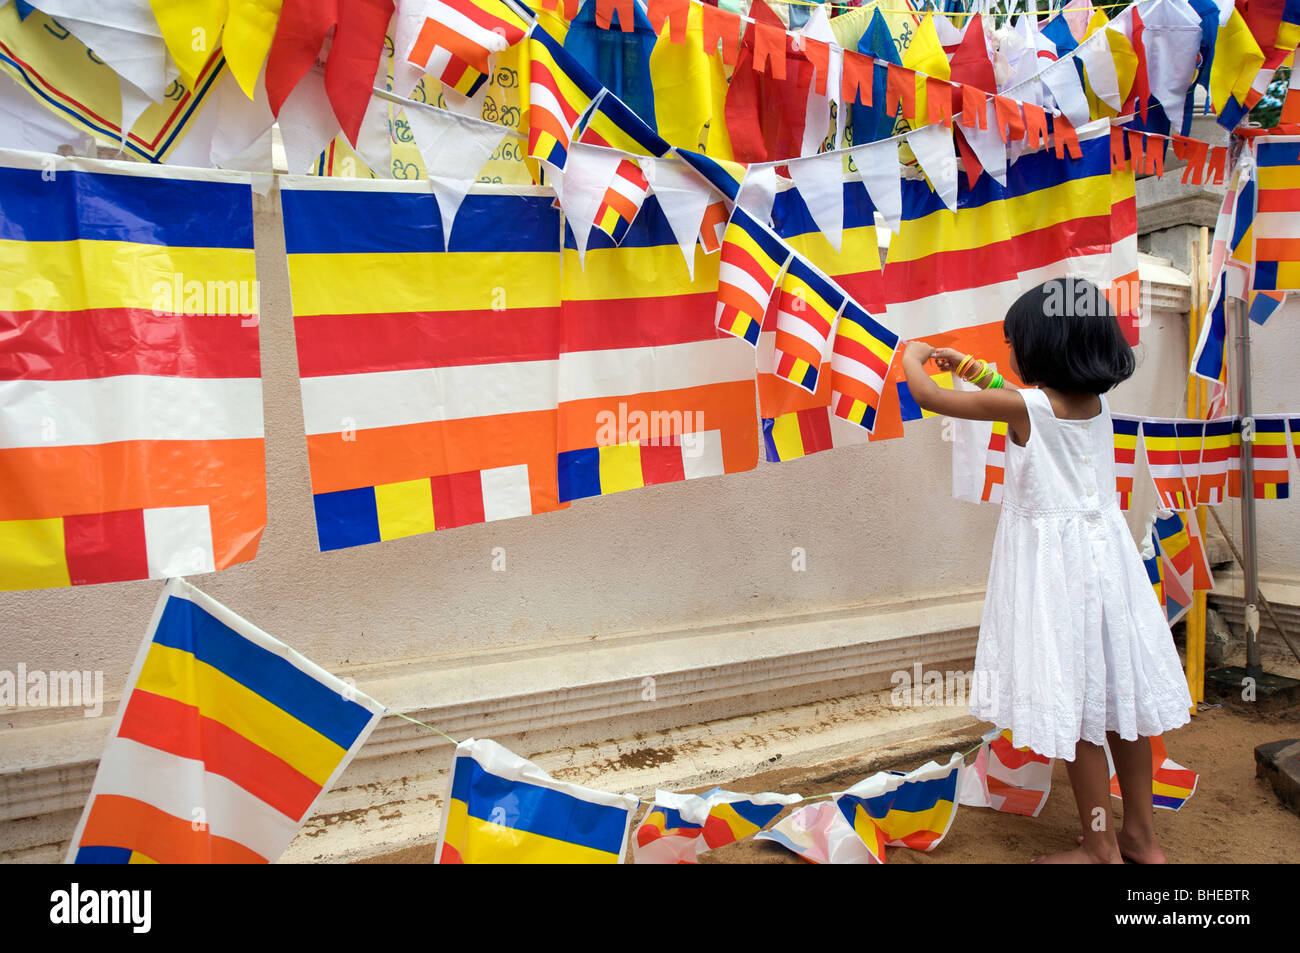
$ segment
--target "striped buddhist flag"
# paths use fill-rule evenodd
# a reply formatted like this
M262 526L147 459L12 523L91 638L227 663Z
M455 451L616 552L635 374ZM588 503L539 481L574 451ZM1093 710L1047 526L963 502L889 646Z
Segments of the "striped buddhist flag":
M843 293L798 255L794 255L787 266L774 301L776 312L775 341L777 375L815 394L822 362L829 357L830 343L840 312L847 300Z
M1250 319L1257 324L1264 325L1273 314L1279 309L1286 297L1286 291L1255 291L1252 295L1248 314ZM1259 266L1257 262L1257 270Z
M1157 515L1153 526L1161 557L1165 563L1161 575L1163 584L1164 606L1169 624L1173 625L1190 609L1196 573L1194 561L1197 557L1197 552L1191 541L1188 528L1189 522L1181 512L1173 511L1165 516ZM1206 565L1203 573L1208 576L1209 571Z
M489 62L491 56L523 40L531 25L502 0L420 0L425 19L408 56L409 63L437 75L435 58L452 57L471 67L480 74L488 74L491 69Z
M560 218L548 189L466 195L445 248L435 199L427 183L343 183L310 177L287 177L280 186L311 481L320 549L329 550L561 508L556 481L556 391L560 338Z
M528 36L529 64L528 155L544 161L557 169L563 169L575 126L604 89L545 30L535 29Z
M1194 793L1199 779L1197 772L1188 769L1169 758L1163 735L1151 736L1153 807L1178 811ZM1107 746L1107 755L1110 766L1110 793L1117 798L1122 797L1111 754Z
M561 502L651 485L749 470L756 466L757 424L755 417L754 350L743 342L719 332L714 323L720 260L696 250L693 278L688 270L677 239L655 196L650 194L620 244L595 229L587 246L585 267L580 267L572 231L567 234L561 291L562 346L557 369L557 428L552 459Z
M1164 575L1164 563L1160 552L1158 539L1153 526L1147 534L1145 542L1141 549L1142 559L1150 582L1160 606L1165 608Z
M597 212L594 224L612 238L616 245L620 243L639 212L650 189L649 183L634 159L624 159L619 164Z
M1231 460L1239 455L1240 445L1236 438L1238 422L1237 417L1213 418L1205 422L1197 496L1197 505L1216 505L1224 502L1228 475Z
M468 739L456 747L445 812L436 852L437 864L613 864L622 862L629 822L639 800L632 796L607 794L555 779L535 764L516 755L491 740Z
M663 139L639 116L612 92L606 90L595 99L595 106L587 115L577 138L583 142L608 147L634 155L665 156L672 147Z
M896 385L901 419L906 422L916 420L932 418L939 415L934 412L921 408L911 395L906 381L899 381ZM929 375L936 385L944 389L954 389L955 385L952 371Z
M1163 506L1169 509L1187 509L1194 505L1194 497L1188 486L1179 449L1176 422L1171 420L1145 419L1142 424L1142 435L1148 470L1152 477L1160 500Z
M164 590L137 658L86 806L72 838L66 861L78 863L268 863L278 859L320 799L337 781L386 709L180 579L171 579Z
M993 421L986 460L984 485L981 494L981 502L999 503L1003 500L1005 482L1006 450L1009 428L1005 421Z
M1211 296L1192 360L1192 374L1215 383L1221 390L1226 384L1226 349L1227 331L1226 304L1228 296L1244 297L1246 276L1240 252L1235 252L1246 231L1237 232L1237 218L1253 217L1253 212L1245 209L1247 202L1253 203L1253 190L1247 195L1250 179L1238 168L1225 194L1216 223L1212 244L1210 267Z
M764 840L779 844L809 863L824 864L879 864L885 862L885 842L879 829L859 804L849 804L847 814L835 800L803 805L769 829L755 834L755 840Z
M253 559L267 516L251 186L247 174L129 165L0 151L0 373L0 590L31 589L197 574Z
M1252 458L1256 499L1287 499L1289 495L1289 456L1287 434L1287 418L1283 415L1256 415L1252 418L1240 420L1236 433L1239 441L1250 441ZM1228 484L1230 498L1239 499L1241 494L1240 453L1229 458Z
M939 845L950 827L957 810L959 785L963 762L961 754L956 752L944 766L932 761L910 772L880 772L853 786L836 798L836 803L846 817L856 817L857 808L881 830L884 842L891 846L904 846L929 852Z
M705 252L710 254L720 251L729 219L727 204L725 201L716 201L707 205L702 219L699 240L700 245L704 248Z
M1300 289L1300 137L1280 137L1276 139L1261 139L1256 146L1257 176L1257 208L1254 225L1255 239L1255 269L1253 287L1258 292L1280 291ZM1277 302L1281 299L1258 293L1255 302ZM1252 304L1252 318L1256 310Z
M736 207L726 230L720 258L716 311L716 325L719 330L757 345L764 314L772 298L775 286L792 254L789 248L769 230L741 209Z
M788 805L803 800L800 795L761 794L757 795L740 794L715 788L700 795L683 795L657 790L654 803L634 835L634 854L637 863L696 863L699 854L756 834L769 823Z
M1206 421L1201 420L1179 420L1174 423L1176 445L1179 461L1189 493L1189 508L1194 504L1199 495L1199 482Z
M746 172L746 166L740 163L707 156L701 153L676 147L673 151L710 185L719 191L727 200L734 202L737 197Z
M987 807L1001 812L1037 817L1046 802L1051 790L1053 759L1042 756L1027 748L1018 748L1013 745L1011 731L994 729L985 735L974 761L963 770L959 801L962 806Z
M896 400L889 394L872 399L882 386L874 380L884 343L888 342L890 332L873 317L881 311L882 290L874 206L863 182L843 183L843 236L839 250L832 246L814 220L801 193L793 187L776 194L771 215L775 232L795 253L834 281L848 296L829 354L823 361L813 393L777 374L777 308L768 307L755 358L766 455L770 463L789 460L834 447L862 444L871 439L901 435L901 422L895 430L877 426L881 404Z
M1127 511L1131 507L1137 443L1141 419L1112 414L1113 440L1116 481L1116 489L1121 510Z

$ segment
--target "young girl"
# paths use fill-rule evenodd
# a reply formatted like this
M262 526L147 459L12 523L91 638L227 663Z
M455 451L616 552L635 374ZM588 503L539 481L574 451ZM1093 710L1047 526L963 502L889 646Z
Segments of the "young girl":
M1003 324L1012 370L1030 389L1018 389L972 356L911 341L902 356L912 398L924 409L956 418L1003 421L1008 424L1003 500L994 545L972 684L991 687L969 706L975 716L1011 731L1013 745L1065 760L1084 833L1077 849L1042 859L1049 863L1164 862L1154 831L1150 738L1187 723L1192 703L1171 634L1117 501L1111 417L1104 393L1133 374L1135 360L1102 293L1088 281L1059 278L1025 293L1009 310ZM983 388L977 393L939 389L922 367L928 359ZM1112 830L1108 768L1103 742L1108 740L1123 798L1123 830Z

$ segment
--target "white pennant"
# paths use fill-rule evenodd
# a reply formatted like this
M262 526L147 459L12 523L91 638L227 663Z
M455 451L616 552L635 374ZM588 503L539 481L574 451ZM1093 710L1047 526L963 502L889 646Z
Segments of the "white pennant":
M957 204L957 163L951 131L941 124L932 124L906 134L906 140L935 191L949 209L955 211Z
M1145 28L1142 37L1146 52L1146 62L1151 93L1162 106L1175 131L1181 128L1187 90L1195 74L1201 34L1199 21L1187 0L1154 0L1141 12Z
M971 127L961 124L960 131L987 172L1001 185L1005 188L1007 163L1006 146L998 130L994 104L992 98L984 98L985 128Z
M585 267L585 253L590 233L601 204L624 154L610 149L578 142L571 142L563 172L557 176L556 190L566 218L575 238L581 266Z
M763 225L770 224L772 209L778 187L778 178L774 164L752 164L747 169L736 199L736 204Z
M305 174L341 129L325 90L323 74L310 69L298 83L283 104L277 118L285 152L289 173L294 174Z
M438 202L443 225L444 248L448 245L453 223L460 205L486 162L502 139L507 130L482 122L474 122L443 110L409 106L404 108L404 115L413 135Z
M1116 111L1122 108L1114 59L1106 35L1108 28L1100 29L1079 46L1076 55L1084 65L1087 81L1098 98Z
M1085 124L1091 119L1087 99L1080 79L1072 58L1066 58L1051 64L1042 73L1042 79L1054 98L1058 107L1074 127Z
M426 71L407 60L428 14L428 0L398 0L394 23L393 62L393 92L403 98L410 98L412 92Z
M899 172L898 145L896 141L885 141L866 144L850 148L853 161L874 205L892 232L898 233L901 222L901 180Z
M94 139L45 108L6 74L0 73L0 147L30 151L56 153L61 145L70 145L77 155L93 154Z
M659 160L638 156L638 162L658 201L659 206L673 231L686 262L687 268L693 282L696 247L704 213L710 201L712 190L701 181L700 177L681 160L667 159Z
M791 176L814 221L835 250L839 252L842 246L843 216L844 211L843 190L843 157L837 153L826 154L790 161L788 165Z
M806 117L801 154L806 156L818 153L831 123L831 102L835 103L835 113L838 125L842 126L841 85L842 53L838 46L824 6L816 6L798 36L826 42L828 47L826 86L826 95L817 95L815 83L809 82ZM837 135L843 134L837 129Z
M380 178L392 178L392 143L389 120L389 102L381 97L372 95L370 99L359 130L355 150L367 167Z

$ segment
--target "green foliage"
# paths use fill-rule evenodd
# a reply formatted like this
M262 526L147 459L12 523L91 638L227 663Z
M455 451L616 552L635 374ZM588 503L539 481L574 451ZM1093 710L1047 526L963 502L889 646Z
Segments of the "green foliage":
M1265 128L1274 128L1278 123L1289 85L1291 68L1283 66L1277 70L1264 95L1249 114L1250 120Z

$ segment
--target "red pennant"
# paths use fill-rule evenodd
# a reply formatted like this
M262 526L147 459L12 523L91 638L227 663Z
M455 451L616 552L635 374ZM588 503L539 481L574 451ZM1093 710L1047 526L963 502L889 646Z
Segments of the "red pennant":
M715 53L721 40L723 63L734 67L737 63L739 55L741 19L735 14L706 4L702 6L703 49L707 56Z
M980 15L976 14L965 31L963 38L950 57L950 81L964 85L972 85L979 89L989 92L996 92L997 88L995 75L988 54ZM959 109L959 103L954 90L954 113Z
M313 65L328 32L332 26L336 34L325 67L325 86L333 111L349 141L354 145L368 104L379 59L384 50L385 34L393 12L393 0L285 0L267 59L265 83L272 111L276 116L295 86Z
M602 29L611 30L613 14L617 12L620 30L624 32L632 32L634 28L634 0L596 0L596 6L595 17L597 25Z
M1025 143L1028 148L1033 149L1041 146L1047 148L1050 144L1047 115L1042 107L1026 102L1021 104L1025 123Z
M1066 116L1062 113L1052 116L1052 134L1057 158L1065 158L1068 153L1070 158L1077 159L1082 158L1082 152L1078 141L1077 134Z
M995 115L997 121L999 133L1004 142L1008 142L1024 138L1026 128L1019 103L1008 97L995 95L994 99Z
M843 54L842 81L842 96L843 104L846 109L857 100L864 106L872 106L872 91L874 68L874 59L850 50L845 50Z
M1126 130L1125 139L1126 137L1130 166L1136 174L1147 174L1145 151L1145 136L1138 130Z
M690 4L690 0L649 0L647 7L647 15L655 34L664 33L664 23L668 22L670 42L678 44L685 42ZM620 12L620 23L623 18Z
M1111 166L1112 172L1128 169L1128 158L1124 140L1124 130L1118 127L1112 127L1110 136L1111 156Z
M561 17L566 21L570 21L577 15L580 3L580 0L563 0ZM551 11L559 12L561 8L561 0L541 0L543 9Z
M1132 35L1131 42L1137 57L1137 68L1131 93L1130 100L1136 99L1137 108L1143 121L1147 121L1151 93L1147 68L1147 56L1144 45L1143 34L1145 27L1135 4L1132 13Z
M900 108L904 119L915 120L915 74L913 70L885 62L887 78L885 106L886 114L890 116L897 116Z
M829 43L809 38L802 38L803 51L807 59L813 66L815 70L815 88L817 95L827 96L827 78L829 66Z
M1158 177L1163 177L1165 170L1165 160L1166 140L1162 138L1150 140L1147 145L1148 174L1152 174Z
M1172 137L1175 156L1186 163L1181 181L1185 184L1202 185L1208 150L1208 144L1175 133Z
M928 113L928 122L932 124L941 123L946 127L952 127L952 105L951 84L946 81L931 77L926 77L926 86Z
M967 177L968 188L972 186L978 179L983 170L982 164L967 141L963 132L958 127L955 138Z
M755 22L753 68L759 72L765 72L775 80L786 80L786 31L774 25Z
M1206 173L1212 183L1218 185L1224 183L1227 152L1227 147L1213 147L1209 153L1209 161Z
M987 129L986 111L986 96L978 87L962 85L961 90L961 105L962 125L971 128Z

